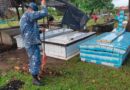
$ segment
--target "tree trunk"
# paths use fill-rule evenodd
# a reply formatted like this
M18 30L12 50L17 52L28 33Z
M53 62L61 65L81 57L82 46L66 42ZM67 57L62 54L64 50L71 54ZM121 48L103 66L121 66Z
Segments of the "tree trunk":
M19 21L20 19L20 14L17 6L16 8L15 6L18 18Z
M130 32L130 0L129 0L129 4L128 8L129 12L129 18L128 23L126 27L126 31Z
M22 13L24 13L24 3L22 1Z
M94 10L95 9L92 9L89 15L90 18L92 14L93 14Z

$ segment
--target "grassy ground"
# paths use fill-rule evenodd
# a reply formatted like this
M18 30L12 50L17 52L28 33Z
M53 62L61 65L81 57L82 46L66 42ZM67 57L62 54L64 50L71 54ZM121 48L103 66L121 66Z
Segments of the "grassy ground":
M17 21L10 21L3 24L0 24L0 28L9 28L14 26L18 26L19 24L19 22Z
M119 69L112 68L105 66L88 63L81 62L79 56L77 56L64 63L63 65L55 64L54 63L55 67L54 68L51 64L48 68L51 70L61 74L62 75L45 75L42 82L45 83L45 86L40 87L36 86L33 86L31 82L32 80L31 76L29 74L15 71L12 69L6 72L2 69L0 67L0 87L8 83L10 80L15 79L19 79L25 82L25 85L20 89L23 90L130 90L130 56L126 63ZM92 25L94 21L92 20L90 20L88 26L90 26ZM16 25L14 24L18 22L12 22L11 25ZM2 25L2 27L0 25L0 28L7 26ZM8 61L12 61L10 57ZM8 64L12 64L12 62L8 62ZM103 20L98 20L101 22L103 22ZM0 58L1 60L1 56ZM13 63L15 63L14 61Z
M26 74L14 71L10 71L6 73L1 73L0 82L0 86L2 86L7 83L7 82L13 78L19 79L25 82L25 84L21 90L130 90L130 59L121 67L123 68L118 69L112 68L105 66L98 65L87 63L81 62L79 56L77 56L66 62L62 65L55 67L55 68L50 66L49 68L52 70L56 70L56 72L60 72L62 74L59 76L53 76L45 75L44 80L43 78L43 83L45 83L45 86L40 87L36 86L33 86L31 83L31 76L28 74Z
M0 24L0 28L9 28L15 26L19 26L19 21L9 21L3 24ZM97 23L95 23L93 19L89 20L87 24L87 27L97 24L101 24L104 23L104 19L102 18L98 19ZM60 16L56 16L55 19L55 21L61 21L62 19L62 17ZM43 23L43 20L42 19L38 21L39 23Z
M19 21L5 21L5 23L1 24L0 23L0 28L9 28L15 26L19 26ZM55 19L55 21L61 21L62 19L62 17L60 16L56 16ZM38 21L40 25L41 24L43 23L43 22L42 18L41 20Z

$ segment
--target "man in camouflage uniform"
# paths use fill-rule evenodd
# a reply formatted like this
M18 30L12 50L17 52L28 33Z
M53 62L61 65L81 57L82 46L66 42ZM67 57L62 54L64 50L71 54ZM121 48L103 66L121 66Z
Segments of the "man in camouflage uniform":
M40 69L41 61L39 45L41 43L40 38L39 30L38 27L37 20L41 19L46 16L48 15L48 13L47 9L44 2L43 4L42 2L42 10L40 11L38 11L38 8L36 4L32 2L28 5L27 4L27 9L26 11L21 18L20 23L20 27L21 33L25 46L25 48L28 54L29 60L29 70L33 77L33 84L36 85L41 85L41 83L39 79L38 80L38 76Z

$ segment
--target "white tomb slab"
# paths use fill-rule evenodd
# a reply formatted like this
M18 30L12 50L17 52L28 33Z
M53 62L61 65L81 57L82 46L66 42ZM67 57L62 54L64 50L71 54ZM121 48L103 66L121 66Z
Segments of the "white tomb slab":
M45 39L53 37L64 34L69 33L73 31L72 29L60 28L62 29L51 30L47 30L45 33ZM24 48L24 45L21 35L18 35L14 37L16 39L17 47L20 48ZM42 41L43 39L43 34L44 33L40 34L40 37Z
M47 56L60 59L67 60L68 60L74 56L78 54L79 54L79 45L84 42L84 41L89 40L94 37L95 37L95 32L89 32L87 33L75 31L76 32L72 32L57 36L50 38L49 38L42 42L45 44L45 52Z

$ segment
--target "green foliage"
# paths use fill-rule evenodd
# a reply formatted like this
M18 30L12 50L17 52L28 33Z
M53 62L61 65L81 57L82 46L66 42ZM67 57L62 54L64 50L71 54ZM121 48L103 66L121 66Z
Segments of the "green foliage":
M50 7L48 7L48 11L50 15L57 16L63 16L63 14L59 11L54 8Z
M114 7L113 3L112 5L112 0L81 0L83 1L79 0L71 0L72 4L73 3L79 8L85 12L95 10L107 9L110 10L108 9L113 9Z

